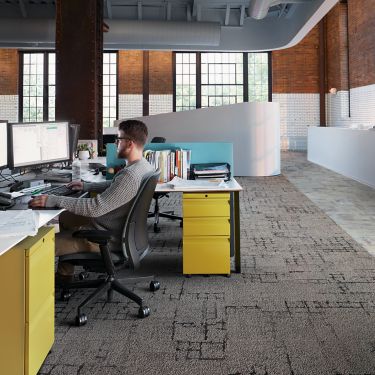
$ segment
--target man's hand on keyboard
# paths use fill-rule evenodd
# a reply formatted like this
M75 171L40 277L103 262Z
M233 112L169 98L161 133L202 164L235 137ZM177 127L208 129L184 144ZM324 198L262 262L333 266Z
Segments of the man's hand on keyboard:
M83 182L79 181L74 181L70 182L70 183L66 185L69 189L71 189L75 191L79 191L83 190Z
M40 195L33 197L29 202L29 207L44 207L46 206L46 202L48 197L48 195Z

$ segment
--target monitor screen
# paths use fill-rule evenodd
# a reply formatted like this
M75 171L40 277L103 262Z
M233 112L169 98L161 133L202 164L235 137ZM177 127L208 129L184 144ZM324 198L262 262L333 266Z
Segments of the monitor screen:
M8 152L7 141L8 143L7 130L7 121L4 121L0 120L0 169L8 167L7 166Z
M12 149L10 161L11 168L20 167L24 167L42 164L47 164L70 160L69 143L69 135L68 122L48 122L44 123L19 123L10 125L10 136Z
M70 124L69 127L69 138L70 156L70 160L73 161L74 160L78 142L79 137L79 133L80 125L78 124Z

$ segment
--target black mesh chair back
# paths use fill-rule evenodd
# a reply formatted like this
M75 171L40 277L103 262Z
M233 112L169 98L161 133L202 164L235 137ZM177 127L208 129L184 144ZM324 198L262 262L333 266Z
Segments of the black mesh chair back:
M82 310L88 303L97 298L107 290L107 301L112 301L113 290L127 297L139 305L138 316L142 318L147 317L150 313L150 309L146 306L144 306L142 298L126 287L125 283L131 281L151 280L150 287L151 292L159 289L160 285L158 281L153 280L154 276L144 276L140 278L133 278L123 277L116 271L123 270L124 266L135 269L139 267L141 259L149 252L149 246L147 224L148 211L160 173L159 169L146 175L143 179L140 187L133 201L129 212L124 224L122 236L122 251L111 253L108 246L108 242L112 235L110 231L96 230L81 230L74 233L74 237L81 238L85 238L92 242L98 243L100 248L100 253L79 253L71 254L60 257L60 261L68 262L76 265L80 265L87 269L94 270L98 272L105 272L105 277L91 280L85 280L82 276L81 281L69 283L63 286L62 295L63 300L70 297L69 288L97 288L77 307L77 315L75 319L75 324L79 326L87 323L87 316Z
M122 249L124 257L129 261L131 267L135 269L139 267L140 261L149 251L148 230L147 224L148 212L160 174L160 170L158 170L149 174L145 177L139 190L134 200L126 220L122 236Z

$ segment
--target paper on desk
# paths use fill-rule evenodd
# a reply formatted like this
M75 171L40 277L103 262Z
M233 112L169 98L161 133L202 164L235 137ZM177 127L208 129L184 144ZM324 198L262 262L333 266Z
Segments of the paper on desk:
M38 218L35 212L30 209L28 210L10 210L1 212L0 217L0 237L17 236L32 235L36 235L38 230Z
M218 189L222 188L224 189L229 186L223 181L219 179L209 179L189 180L183 179L179 177L175 176L172 180L165 184L168 188L169 187L176 189L180 188L185 190L186 189Z

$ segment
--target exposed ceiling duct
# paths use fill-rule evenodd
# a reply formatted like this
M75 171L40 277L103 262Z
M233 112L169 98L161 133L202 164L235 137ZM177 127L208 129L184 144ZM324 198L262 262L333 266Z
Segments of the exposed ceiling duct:
M248 12L250 17L251 17L258 20L263 19L266 17L271 7L274 6L282 4L301 3L311 2L311 0L250 0L249 5Z
M192 45L204 47L214 47L220 45L221 27L219 23L207 22L172 22L154 21L106 20L109 27L109 32L104 34L104 42L107 49L114 45L125 45L129 48L138 48L143 45L153 45L166 48L171 44L175 45L186 46ZM16 23L9 19L0 21L0 45L4 46L33 47L53 47L55 42L55 20L50 20L26 19L20 20Z
M112 0L111 14L112 18L106 18L105 23L109 24L109 31L104 34L104 49L109 50L133 49L145 50L206 51L269 51L293 46L300 41L339 0L250 0L189 0L173 0L172 12L167 12L170 7L162 8L164 2L160 3L159 12L143 3L138 2L138 8L133 0ZM18 0L8 0L4 2L0 1L0 48L55 49L55 26L54 11L49 15L40 12L48 5L44 3L52 4L54 0L44 0L36 5L34 0L27 0L28 7L27 18L16 15ZM224 7L224 1L231 4ZM245 10L250 3L250 9ZM34 6L38 7L34 13Z
M220 43L221 27L219 23L209 22L179 22L147 21L130 21L116 20L112 19L107 21L109 28L108 39L106 34L104 37L107 44L124 44L135 47L141 45L156 45L163 46L176 45L187 46L191 45L202 46L219 46Z

